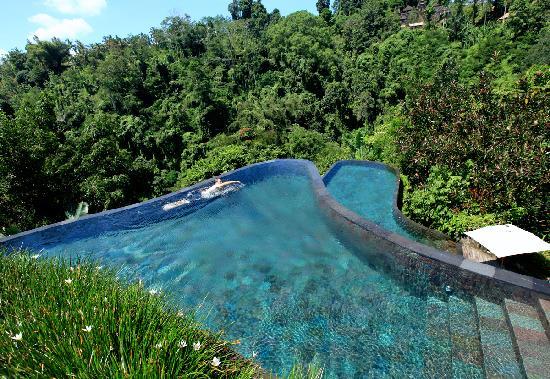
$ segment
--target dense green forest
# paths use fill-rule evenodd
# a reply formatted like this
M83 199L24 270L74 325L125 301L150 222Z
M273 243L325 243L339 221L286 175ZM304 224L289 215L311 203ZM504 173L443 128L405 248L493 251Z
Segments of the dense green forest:
M547 211L549 181L548 158L550 115L550 16L548 2L541 0L483 1L443 3L450 13L437 19L438 3L432 2L421 11L414 0L318 0L318 15L298 11L283 18L277 10L268 13L260 0L235 0L228 5L228 15L194 21L187 17L169 17L148 33L122 38L109 36L90 46L68 41L29 41L24 51L12 50L0 63L0 233L7 234L64 219L82 200L90 204L90 212L118 207L157 196L230 169L273 158L306 158L314 161L322 172L340 158L380 160L401 168L405 185L404 211L414 219L455 236L465 229L498 222L511 222L547 238L549 231ZM425 22L422 28L400 27L400 10L412 4L414 17Z

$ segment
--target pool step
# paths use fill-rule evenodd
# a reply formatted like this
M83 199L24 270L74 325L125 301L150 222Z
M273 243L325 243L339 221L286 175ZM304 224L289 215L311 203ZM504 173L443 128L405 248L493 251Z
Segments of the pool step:
M483 360L475 306L472 302L467 301L451 294L448 301L449 319L449 326L452 350L452 378L484 378Z
M550 300L547 300L539 298L538 300L538 304L541 316L540 317L542 323L546 331L547 336L550 340Z
M426 331L428 340L424 355L424 377L429 378L451 378L452 371L451 358L451 340L449 330L449 314L448 305L446 301L433 297L428 297L426 308Z
M488 379L497 378L524 378L523 366L518 361L515 350L510 329L509 329L503 307L499 304L493 303L480 298L476 297L475 302L477 310L482 351L484 364L485 374Z
M527 304L505 299L505 307L511 328L513 332L512 336L516 342L527 378L531 379L548 378L550 375L550 342L545 329L543 323L539 317L539 313L534 306Z

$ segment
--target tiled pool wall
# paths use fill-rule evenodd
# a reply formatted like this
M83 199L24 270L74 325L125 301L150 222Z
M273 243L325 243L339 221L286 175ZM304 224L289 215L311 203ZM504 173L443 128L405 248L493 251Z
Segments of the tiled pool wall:
M505 297L533 303L538 298L550 298L550 285L544 281L466 259L460 255L450 254L434 247L416 242L386 230L372 223L337 203L328 193L325 186L318 185L317 190L322 208L332 230L346 246L357 254L368 256L366 261L373 264L405 285L415 287L420 291L429 290L437 292L442 290L459 291L489 300L497 300ZM400 194L396 191L393 211L405 227L415 230L415 232L442 243L449 238L442 233L429 229L410 220L403 215L397 206ZM393 172L399 182L399 172L381 163L364 161L340 161L331 168L323 179L325 185L341 166L351 164L375 167Z
M490 300L505 297L526 301L530 301L537 297L550 298L550 286L546 282L469 260L411 240L386 230L363 218L339 204L329 193L313 162L302 160L276 160L254 164L220 175L224 180L238 180L248 185L271 175L293 174L310 178L314 195L331 229L342 242L370 265L385 272L408 287L417 288L420 293L426 290L446 291L461 291ZM47 226L2 239L0 243L9 248L44 246L56 235L64 232L66 241L81 238L83 231L93 227L96 234L125 229L134 229L152 223L189 214L206 205L212 200L199 200L191 206L177 208L170 212L161 210L164 204L182 199L190 193L213 183L210 179L165 196L118 209L85 216L75 221L67 221ZM447 240L445 235L412 222L402 215L398 207L399 190L395 192L394 214L404 225L437 241ZM342 161L337 163L333 169L345 164L355 164L370 165L394 172L399 183L398 173L386 165L373 162ZM324 178L330 180L331 170Z

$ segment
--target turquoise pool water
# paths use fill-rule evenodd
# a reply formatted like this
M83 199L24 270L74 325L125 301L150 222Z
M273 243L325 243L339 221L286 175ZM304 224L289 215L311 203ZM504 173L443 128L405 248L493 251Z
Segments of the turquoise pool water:
M143 280L148 288L162 290L170 299L183 308L201 306L200 315L213 330L224 329L227 339L239 339L242 343L236 347L246 357L257 351L257 360L267 369L280 374L287 372L294 363L316 362L325 367L327 378L402 377L437 376L437 371L447 368L472 377L482 377L478 338L471 298L444 292L430 292L419 278L412 287L405 287L380 271L369 262L368 255L346 247L332 233L319 209L308 177L293 175L271 175L217 199L188 215L155 223L138 229L113 231L64 243L61 239L45 245L44 256L89 256L106 264L120 266L129 278ZM451 359L451 337L439 329L448 326L450 311L469 321L458 326L458 332L467 334L468 351L461 359Z
M424 242L423 238L412 233L397 222L392 212L395 197L396 185L396 178L394 173L376 166L354 165L343 165L338 167L334 173L331 173L330 178L324 180L329 192L339 203L363 217L388 230L406 237L420 242Z

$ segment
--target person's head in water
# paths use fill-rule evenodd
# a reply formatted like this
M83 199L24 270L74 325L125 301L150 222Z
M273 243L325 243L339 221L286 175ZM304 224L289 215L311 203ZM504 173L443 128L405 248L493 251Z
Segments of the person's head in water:
M221 185L222 181L220 177L218 176L216 176L215 179L215 184L219 185L220 183Z

